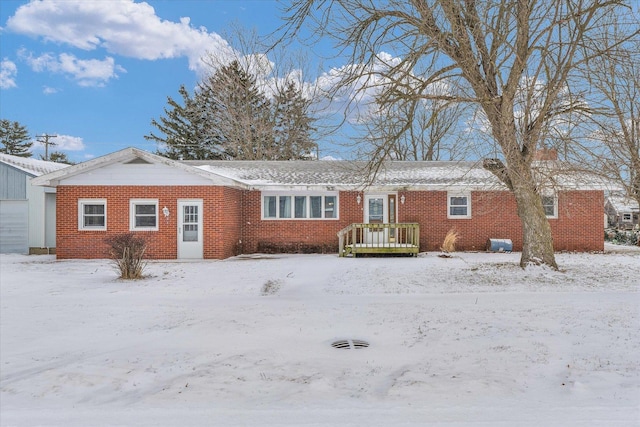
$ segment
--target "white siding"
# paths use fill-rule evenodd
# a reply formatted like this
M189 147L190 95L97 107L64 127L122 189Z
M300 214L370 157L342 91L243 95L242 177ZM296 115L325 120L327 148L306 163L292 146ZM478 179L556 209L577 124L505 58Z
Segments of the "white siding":
M45 241L45 247L50 248L54 248L56 244L56 194L54 193L45 192L45 231L44 235Z
M29 209L27 200L0 200L0 253L28 253L28 211Z
M210 185L211 181L194 174L161 164L121 163L117 163L61 180L62 185L77 185L81 186L98 185L146 185L150 186L171 185Z
M27 179L27 197L29 201L29 225L28 246L39 248L45 247L44 242L44 218L45 214L44 197L44 187L31 186L30 179Z
M0 200L24 200L27 198L26 193L26 184L25 177L30 176L26 173L9 165L0 162Z

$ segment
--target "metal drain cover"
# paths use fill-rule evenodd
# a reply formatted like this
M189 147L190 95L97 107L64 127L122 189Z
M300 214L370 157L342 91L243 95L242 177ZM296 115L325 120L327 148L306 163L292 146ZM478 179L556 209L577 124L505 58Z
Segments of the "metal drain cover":
M342 340L337 340L330 345L335 348L342 349L360 349L369 347L370 344L367 341L354 339L346 339Z

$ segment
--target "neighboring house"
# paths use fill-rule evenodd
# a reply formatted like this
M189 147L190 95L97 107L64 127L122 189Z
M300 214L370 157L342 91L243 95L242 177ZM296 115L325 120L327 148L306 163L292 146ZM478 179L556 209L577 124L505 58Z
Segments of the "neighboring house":
M38 187L30 185L32 178L62 169L70 165L4 154L0 152L0 253L55 253L56 219L56 195L55 188Z
M611 195L607 197L605 205L605 210L608 220L608 225L615 228L627 230L631 230L639 224L640 209L637 202L632 199L619 195Z
M489 239L512 239L513 251L522 249L522 231L514 197L492 174L473 162L388 162L369 185L362 172L364 163L338 161L174 161L132 147L34 179L34 184L56 187L58 196L57 258L100 258L108 256L107 237L132 231L145 237L148 243L147 256L156 259L194 258L220 259L235 255L263 252L317 252L336 253L338 249L338 232L355 224L366 224L367 238L376 241L402 241L401 231L388 229L403 222L419 225L416 244L420 251L438 251L447 232L453 228L459 232L458 250L484 250ZM599 251L604 250L604 189L594 183L575 180L573 175L550 169L557 167L557 162L544 162L539 169L539 176L551 177L555 185L540 184L544 208L550 221L556 250Z

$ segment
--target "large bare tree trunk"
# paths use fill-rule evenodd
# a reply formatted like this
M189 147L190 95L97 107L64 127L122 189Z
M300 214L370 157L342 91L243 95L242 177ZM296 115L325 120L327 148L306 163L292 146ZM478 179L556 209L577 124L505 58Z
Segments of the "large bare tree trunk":
M521 219L523 234L523 241L528 243L523 246L520 264L523 268L528 264L545 264L557 270L557 264L555 258L550 224L543 209L542 200L535 188L535 184L529 168L521 167L517 171L512 167L509 175L516 178L511 180L513 184L513 191L517 205L518 215Z

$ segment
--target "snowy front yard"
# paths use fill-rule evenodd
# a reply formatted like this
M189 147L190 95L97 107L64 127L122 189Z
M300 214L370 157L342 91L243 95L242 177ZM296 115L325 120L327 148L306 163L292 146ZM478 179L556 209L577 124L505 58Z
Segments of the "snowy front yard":
M238 257L222 261L149 263L145 281L121 282L108 261L55 261L54 257L5 255L0 258L0 420L1 426L326 426L465 425L504 426L639 426L640 418L640 249L608 246L606 254L557 254L563 272L517 266L519 254L456 253L453 259L441 259L434 252L415 258L373 258L341 259L333 255L293 255ZM330 345L338 339L362 339L371 345L362 349L336 349Z

